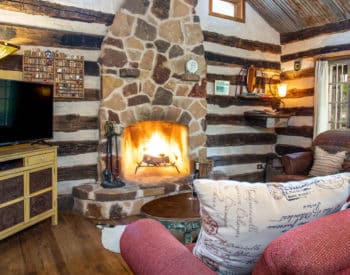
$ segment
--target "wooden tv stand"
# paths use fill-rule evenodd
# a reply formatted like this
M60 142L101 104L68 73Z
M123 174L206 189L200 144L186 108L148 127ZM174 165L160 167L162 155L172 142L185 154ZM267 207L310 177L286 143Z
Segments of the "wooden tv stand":
M0 240L23 229L47 218L51 217L53 226L57 224L57 146L21 144L22 145L15 145L0 147Z

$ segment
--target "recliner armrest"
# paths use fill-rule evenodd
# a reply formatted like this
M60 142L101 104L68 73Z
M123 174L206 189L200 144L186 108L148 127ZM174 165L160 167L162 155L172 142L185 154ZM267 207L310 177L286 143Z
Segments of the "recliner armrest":
M288 154L281 157L280 158L284 171L287 175L308 175L313 163L313 154L310 150L305 152L300 152Z

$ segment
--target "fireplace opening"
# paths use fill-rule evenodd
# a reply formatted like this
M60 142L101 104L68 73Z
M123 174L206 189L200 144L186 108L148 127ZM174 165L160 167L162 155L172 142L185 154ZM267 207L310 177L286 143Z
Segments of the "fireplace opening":
M131 181L141 182L145 183L150 182L154 183L166 181L171 178L175 178L188 176L190 172L189 147L188 142L188 127L184 125L177 123L161 121L141 121L124 128L121 143L121 174L122 178Z

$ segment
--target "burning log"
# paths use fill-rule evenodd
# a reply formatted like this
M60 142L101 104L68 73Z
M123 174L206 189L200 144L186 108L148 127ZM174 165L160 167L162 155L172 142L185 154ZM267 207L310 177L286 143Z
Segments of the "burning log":
M178 173L180 173L179 169L178 168L175 163L176 162L170 162L170 160L168 156L163 155L157 156L153 156L146 154L144 154L142 161L138 162L135 171L135 175L137 172L138 168L143 167L166 167L170 166L175 167Z
M169 164L170 162L169 157L167 156L161 156L157 157L146 154L144 154L142 162L143 162L149 165L154 166L161 166L163 164Z

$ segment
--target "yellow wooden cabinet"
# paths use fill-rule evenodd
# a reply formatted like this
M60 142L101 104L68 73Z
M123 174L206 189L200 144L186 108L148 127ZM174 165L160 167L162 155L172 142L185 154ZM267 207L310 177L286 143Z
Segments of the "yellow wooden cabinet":
M47 218L51 217L53 226L57 224L57 146L21 144L22 145L16 145L0 147L0 240L23 229Z

